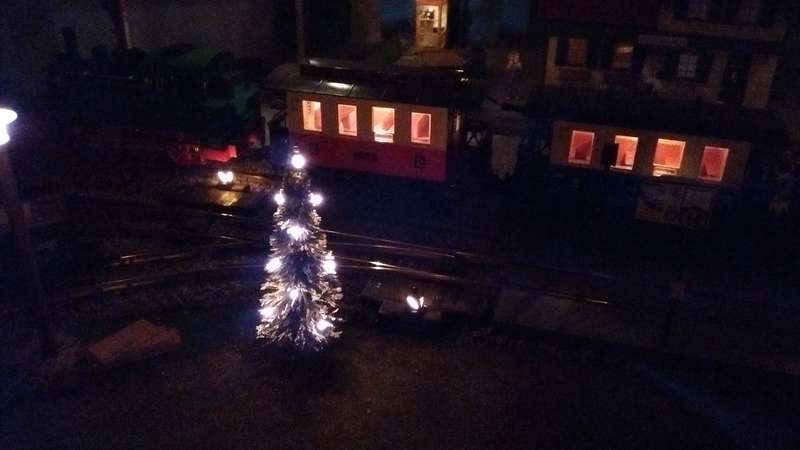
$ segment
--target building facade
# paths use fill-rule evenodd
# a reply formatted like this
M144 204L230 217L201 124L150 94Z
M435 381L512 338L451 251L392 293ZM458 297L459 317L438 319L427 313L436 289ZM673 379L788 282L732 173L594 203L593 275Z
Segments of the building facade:
M786 4L775 0L610 0L601 2L589 0L541 0L538 4L533 27L546 35L547 54L543 77L545 86L563 86L604 90L612 89L645 95L654 95L672 99L730 104L759 109L766 108L787 29Z

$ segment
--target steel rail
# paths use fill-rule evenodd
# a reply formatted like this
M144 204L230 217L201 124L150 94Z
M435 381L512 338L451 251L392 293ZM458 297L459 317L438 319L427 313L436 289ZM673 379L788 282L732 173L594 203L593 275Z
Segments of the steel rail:
M538 262L525 260L502 258L481 254L457 250L450 250L429 246L404 242L391 239L382 238L322 228L320 230L333 236L341 236L353 239L377 242L398 246L402 246L424 250L444 255L452 255L472 263L513 266L544 271L549 271L590 277L596 279L602 279L624 283L634 283L640 285L654 285L654 283L646 280L636 280L595 272L587 272L568 268L544 265ZM241 222L262 224L258 219L228 213L192 208L168 208L162 205L150 202L146 203L138 202L146 207L158 209L169 210L172 214L176 211L181 213L196 214L202 216L229 219ZM120 200L127 202L137 204L137 201ZM105 201L113 202L112 198ZM665 285L660 287L666 289Z

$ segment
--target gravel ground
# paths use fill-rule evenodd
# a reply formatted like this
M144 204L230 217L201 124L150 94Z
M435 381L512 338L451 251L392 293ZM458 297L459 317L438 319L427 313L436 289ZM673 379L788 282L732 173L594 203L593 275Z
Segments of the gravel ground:
M253 339L254 309L228 308L158 314L158 321L182 330L186 346L176 353L104 373L90 373L67 387L19 394L3 409L0 447L20 449L73 448L303 448L326 449L361 448L616 448L728 448L726 438L701 419L687 413L682 404L620 364L578 352L566 351L544 344L496 339L493 334L454 329L442 340L427 340L399 334L377 333L370 321L355 318L345 325L346 334L326 354L311 360L293 360L278 352L266 350Z

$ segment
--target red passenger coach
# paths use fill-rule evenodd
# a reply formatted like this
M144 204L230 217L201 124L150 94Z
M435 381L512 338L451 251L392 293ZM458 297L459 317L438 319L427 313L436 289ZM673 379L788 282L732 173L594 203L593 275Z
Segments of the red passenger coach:
M454 89L449 89L441 83L453 82L451 86L458 84L458 80L447 76L457 72L440 71L436 74L415 69L395 68L377 71L351 65L323 66L313 61L310 65L302 66L300 75L286 85L287 128L290 134L290 141L306 151L315 164L325 167L440 182L447 180L448 150L460 142L460 111L455 105L457 97Z

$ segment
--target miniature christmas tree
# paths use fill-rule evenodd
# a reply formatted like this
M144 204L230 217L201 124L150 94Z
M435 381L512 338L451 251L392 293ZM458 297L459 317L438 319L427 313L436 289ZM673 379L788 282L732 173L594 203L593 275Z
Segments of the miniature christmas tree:
M336 273L336 265L332 253L326 249L326 236L319 228L320 218L315 209L322 203L322 196L310 191L310 180L305 170L307 161L296 146L291 153L281 189L274 197L278 207L274 215L274 229L270 238L271 254L265 269L268 275L262 287L263 295L261 299L261 322L257 328L257 336L270 342L304 351L318 351L340 334L335 328L337 305L342 296Z

